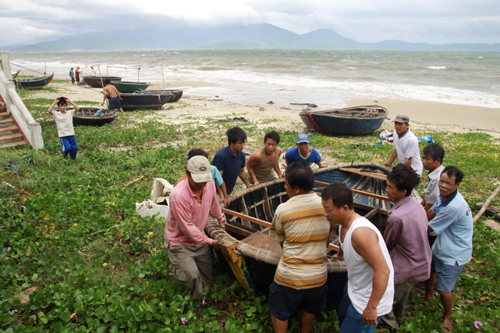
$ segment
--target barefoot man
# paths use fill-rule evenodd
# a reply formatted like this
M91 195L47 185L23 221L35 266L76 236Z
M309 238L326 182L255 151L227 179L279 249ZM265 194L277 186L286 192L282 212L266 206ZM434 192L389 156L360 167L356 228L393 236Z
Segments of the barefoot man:
M124 112L121 106L120 100L122 99L118 91L114 85L110 84L110 79L108 78L106 79L105 80L105 86L103 89L104 98L102 103L101 106L103 106L106 100L107 95L109 95L109 110L120 109L121 112L123 116L125 116Z

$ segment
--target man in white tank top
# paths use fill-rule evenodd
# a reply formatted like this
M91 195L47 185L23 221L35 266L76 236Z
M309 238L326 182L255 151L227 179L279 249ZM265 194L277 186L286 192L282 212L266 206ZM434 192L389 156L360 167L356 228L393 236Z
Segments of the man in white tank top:
M344 184L332 184L325 189L322 194L322 204L325 210L325 216L330 223L336 223L340 225L340 245L339 253L331 257L345 260L348 272L348 281L340 307L338 311L340 333L370 333L374 332L381 317L391 311L394 294L394 271L387 247L379 231L370 221L354 212L352 191Z

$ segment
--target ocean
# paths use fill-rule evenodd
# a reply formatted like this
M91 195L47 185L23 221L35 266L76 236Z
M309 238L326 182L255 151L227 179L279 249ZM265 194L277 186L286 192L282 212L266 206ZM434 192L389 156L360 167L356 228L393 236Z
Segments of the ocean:
M383 98L426 101L493 108L500 108L500 53L494 52L383 51L341 50L139 50L135 51L116 51L21 53L10 53L11 70L23 69L17 65L42 72L55 73L57 78L68 78L69 68L78 66L84 71L83 75L90 75L90 65L96 66L103 75L122 76L123 80L157 82L177 80L186 81L206 81L219 86L191 88L186 87L185 93L221 99L225 102L256 106L263 106L272 101L277 107L292 107L289 103L313 103L322 108L346 106L342 100L365 98L376 100Z

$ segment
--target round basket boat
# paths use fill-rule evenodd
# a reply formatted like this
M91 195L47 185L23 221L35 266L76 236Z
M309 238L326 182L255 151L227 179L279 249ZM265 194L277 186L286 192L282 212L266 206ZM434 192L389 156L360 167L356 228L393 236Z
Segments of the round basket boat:
M74 113L73 118L73 125L97 126L101 126L105 124L110 123L117 117L117 113L115 111L111 111L107 109L101 109L102 111L101 115L95 115L100 108L96 107L80 107L78 111Z
M218 254L222 266L239 281L243 287L256 293L267 294L269 285L273 282L276 267L282 255L282 249L275 237L269 236L269 229L251 221L253 218L272 223L274 213L278 206L289 199L284 186L285 180L281 178L266 183L260 184L230 196L230 204L225 211L226 225L226 231L219 227L217 220L209 217L205 229L208 235L220 243ZM380 165L372 164L355 164L342 167L333 167L318 169L314 171L316 185L313 190L319 195L326 186L333 183L344 183L353 190L354 206L355 212L369 219L383 234L387 220L388 210L393 206L386 198L386 176L390 170ZM328 309L337 308L342 298L343 289L347 279L347 268L344 261L329 258L336 252L330 251L327 262L328 274L327 284L329 289L327 305ZM419 200L418 193L414 190L412 195ZM239 216L232 215L228 210L238 213ZM245 219L241 214L250 218ZM338 243L338 239L333 242Z

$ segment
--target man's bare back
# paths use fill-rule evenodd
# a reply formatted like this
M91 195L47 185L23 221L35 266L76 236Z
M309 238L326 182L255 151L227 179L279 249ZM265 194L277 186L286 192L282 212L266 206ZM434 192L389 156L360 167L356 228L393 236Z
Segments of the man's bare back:
M107 92L108 96L109 94L109 98L114 98L120 95L119 94L119 93L114 85L110 84L107 84L103 89L105 96Z

